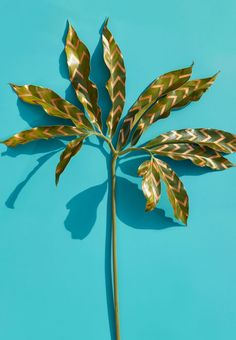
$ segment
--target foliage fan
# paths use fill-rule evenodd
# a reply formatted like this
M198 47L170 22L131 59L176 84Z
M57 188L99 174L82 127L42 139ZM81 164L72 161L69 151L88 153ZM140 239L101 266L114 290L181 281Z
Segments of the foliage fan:
M208 167L214 170L223 170L235 166L221 154L236 152L236 135L221 130L204 128L190 128L178 130L174 130L161 134L148 142L140 146L135 146L144 132L152 124L161 119L168 117L173 110L181 108L194 101L198 101L201 97L215 81L217 74L203 79L190 80L193 65L185 68L169 72L155 79L143 92L129 110L122 123L120 120L125 102L125 92L126 72L122 54L113 36L107 26L107 20L103 26L102 39L105 63L110 73L110 77L106 85L111 101L111 109L106 121L107 129L102 128L102 114L98 102L98 91L96 86L90 79L90 53L70 24L68 28L65 50L66 54L70 80L79 101L83 106L85 112L62 98L50 89L31 85L21 86L10 84L21 100L34 105L39 105L49 115L65 119L67 124L63 125L45 126L36 127L16 134L3 142L10 147L41 139L49 139L57 137L74 136L73 140L69 142L61 155L56 170L56 184L72 157L79 152L86 138L94 134L108 143L112 154L111 170L112 174L112 234L114 299L116 327L116 339L120 340L120 333L118 299L117 259L116 238L116 201L115 197L116 175L116 162L118 157L134 151L141 151L147 154L148 160L141 164L138 169L138 175L142 177L142 188L146 201L146 212L154 209L159 201L161 193L161 181L166 185L168 196L176 218L186 224L189 212L188 196L183 184L175 172L159 156L166 156L176 160L189 160L196 165L202 167ZM113 143L116 136L117 144ZM69 119L72 125L67 125Z

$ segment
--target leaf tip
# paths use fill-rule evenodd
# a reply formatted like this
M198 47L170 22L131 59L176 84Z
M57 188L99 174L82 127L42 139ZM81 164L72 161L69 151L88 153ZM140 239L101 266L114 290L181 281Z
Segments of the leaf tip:
M109 18L110 17L106 17L105 21L104 22L104 28L106 28L108 24Z

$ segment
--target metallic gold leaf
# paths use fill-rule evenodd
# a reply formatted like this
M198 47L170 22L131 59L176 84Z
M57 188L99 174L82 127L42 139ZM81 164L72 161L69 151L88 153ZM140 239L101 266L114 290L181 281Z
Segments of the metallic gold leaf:
M189 102L199 100L203 93L212 85L215 80L217 75L212 76L214 77L202 79L189 81L182 86L173 91L169 92L169 93L154 104L151 108L146 111L140 120L134 133L132 137L131 144L135 145L141 136L144 131L152 124L158 120L167 117L172 109L181 107L187 105Z
M70 119L76 126L85 131L93 129L92 125L81 110L67 101L63 99L56 93L49 89L38 86L30 85L19 86L11 83L13 89L22 101L35 105L40 105L44 110L47 114L61 118L66 119Z
M39 127L36 127L29 130L26 130L18 133L6 140L1 142L10 147L14 147L20 144L25 144L32 141L43 139L49 139L57 137L74 136L79 135L81 134L81 130L76 127L70 126L43 126Z
M145 145L148 148L154 148L159 145L165 144L176 143L194 143L199 145L206 146L210 148L219 152L228 153L232 153L236 151L236 135L230 133L222 130L202 128L197 128L195 129L189 129L173 130L162 134L152 140Z
M110 72L110 77L107 83L106 87L108 91L112 103L112 107L106 122L108 128L108 132L109 138L113 136L115 132L121 116L125 102L125 88L126 74L124 62L122 54L119 47L116 42L113 36L107 26L108 21L106 21L103 29L102 38L104 53L104 60Z
M98 104L98 91L96 85L89 79L90 71L90 56L89 52L87 48L84 44L79 38L77 34L71 25L69 25L68 34L67 34L65 50L67 57L67 61L69 72L70 79L73 87L79 100L82 104L87 112L93 124L95 124L100 131L102 129L101 114L101 110Z
M159 145L150 149L152 153L159 155L166 156L171 158L175 160L188 160L192 161L196 165L202 167L206 166L214 170L224 170L234 166L229 160L225 158L219 153L207 147L195 144L181 143L172 143L170 144L165 144Z
M154 209L159 201L161 193L161 185L160 180L159 169L157 164L155 158L152 158L150 161L146 161L139 166L138 171L138 175L143 177L142 184L142 189L147 201L146 206L146 211L150 211Z
M167 189L167 193L171 204L173 208L175 217L180 220L185 224L187 224L187 222L189 211L189 207L188 196L183 184L179 178L173 170L164 162L159 159L156 159L156 164L158 165L160 176L163 181L166 185Z
M133 128L142 116L147 109L152 105L161 97L179 87L188 81L192 74L192 70L193 64L189 67L169 72L155 79L139 97L130 109L121 127L118 140L117 147L120 151L127 141Z
M83 141L85 137L84 136L73 140L67 144L67 145L63 152L61 153L60 160L56 168L56 174L55 178L56 180L56 184L58 184L60 176L65 169L72 157L76 155L80 150L82 146L83 142Z

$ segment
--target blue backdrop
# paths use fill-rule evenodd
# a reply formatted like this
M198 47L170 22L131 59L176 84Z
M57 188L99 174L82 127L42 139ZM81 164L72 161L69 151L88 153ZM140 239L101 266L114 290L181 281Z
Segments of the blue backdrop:
M0 179L0 338L6 340L96 340L114 340L111 294L109 246L110 234L110 206L107 202L107 167L109 160L107 153L92 145L97 140L92 138L62 176L58 188L54 184L54 172L63 143L59 141L33 143L15 150L7 150L1 145ZM43 113L41 109L19 102L7 83L42 85L51 88L74 103L75 97L69 84L63 49L67 18L73 24L91 51L92 59L92 79L97 82L101 92L100 104L106 115L109 103L104 84L107 78L107 72L102 62L102 52L99 43L101 26L106 16L110 17L110 27L123 52L127 71L127 110L145 86L158 75L177 68L185 67L195 61L194 77L206 77L221 69L221 73L215 84L201 101L173 114L150 129L142 140L173 128L196 127L213 127L236 132L235 106L236 52L235 1L178 1L160 2L153 0L140 4L136 1L90 1L66 0L14 1L1 0L0 9L1 63L0 90L0 137L5 138L30 126L53 124L54 120ZM165 194L157 210L148 214L144 213L145 202L140 189L141 180L135 174L141 160L124 159L118 166L118 237L121 328L122 340L211 340L235 339L236 333L236 281L235 168L221 173L205 171L186 163L170 163L184 182L190 197L190 216L187 229L175 221Z

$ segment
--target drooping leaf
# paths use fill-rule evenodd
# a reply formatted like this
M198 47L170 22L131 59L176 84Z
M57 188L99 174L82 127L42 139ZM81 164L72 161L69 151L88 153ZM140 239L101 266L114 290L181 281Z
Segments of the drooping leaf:
M167 189L167 193L171 204L173 208L175 217L180 220L185 224L187 224L188 215L189 213L188 196L183 184L179 178L176 174L166 163L159 159L155 159L158 166L160 175L161 178L166 185Z
M88 130L92 130L93 128L91 124L82 111L74 105L63 99L56 93L49 89L38 86L30 85L19 86L14 84L11 84L12 87L21 100L28 103L41 106L47 114L57 117L65 119L70 119L76 126L85 131Z
M198 128L194 129L189 129L173 130L166 133L160 135L149 142L145 146L148 148L153 148L157 146L162 144L179 143L194 143L200 145L206 146L214 150L221 152L228 153L232 153L236 151L236 135L230 133L222 130L203 128Z
M65 169L72 157L76 155L80 150L82 146L83 142L83 141L85 137L84 136L73 140L67 144L67 145L63 152L61 153L60 160L56 168L56 174L55 178L56 180L56 184L58 184L60 176Z
M27 130L20 132L16 134L1 143L3 143L10 147L14 147L20 144L25 144L32 141L43 139L49 139L57 137L75 136L81 134L81 130L76 127L70 126L40 126L42 127L37 127Z
M150 149L152 153L160 155L169 157L175 160L188 160L192 161L196 165L202 167L206 166L214 170L224 170L234 166L229 160L225 158L219 153L207 147L195 144L183 143L173 143L169 144L165 144L159 145Z
M187 82L191 76L192 72L192 65L189 67L169 72L155 79L139 97L130 109L121 127L118 140L117 147L120 150L126 143L133 128L142 116L146 110L160 98L170 91L172 91Z
M90 56L89 52L87 48L84 44L79 38L77 34L71 25L69 25L68 34L67 34L65 50L66 53L70 79L73 87L79 100L82 104L87 112L93 124L95 124L100 131L102 129L101 114L101 110L98 104L98 91L96 85L89 79L90 71Z
M161 188L159 170L155 158L152 158L150 161L146 161L139 166L138 171L138 175L143 177L142 184L142 188L144 195L145 196L147 200L146 207L145 211L150 211L154 209L159 201L161 193Z
M186 82L184 85L169 93L154 104L151 108L146 111L140 120L134 133L132 137L131 144L135 145L141 136L144 131L152 124L158 120L169 116L171 110L175 108L179 108L188 104L189 102L199 100L200 98L214 82L217 75L212 76L214 77L209 78L194 80Z
M108 81L106 86L112 103L112 107L106 122L108 129L108 134L111 138L115 132L121 116L125 102L125 88L126 74L124 62L122 54L119 47L116 42L113 36L107 26L107 20L103 29L102 39L104 52L104 60L110 72L110 77Z

